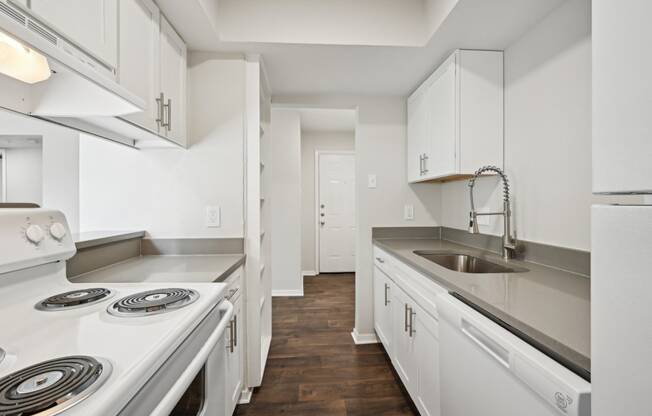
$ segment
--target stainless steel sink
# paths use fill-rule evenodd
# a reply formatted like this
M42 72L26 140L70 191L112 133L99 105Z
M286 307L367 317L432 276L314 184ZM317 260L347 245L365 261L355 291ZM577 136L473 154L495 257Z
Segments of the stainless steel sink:
M481 258L465 254L431 251L424 251L418 250L413 253L450 270L463 273L481 274L490 273L514 273L527 271L526 269L505 266L485 260Z

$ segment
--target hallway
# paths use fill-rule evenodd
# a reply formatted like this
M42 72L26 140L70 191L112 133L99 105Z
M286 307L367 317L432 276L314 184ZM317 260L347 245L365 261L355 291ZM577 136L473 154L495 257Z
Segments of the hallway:
M236 414L249 416L296 415L341 416L366 415L418 415L391 366L389 360L380 344L355 346L350 334L354 325L355 303L355 279L353 274L306 277L304 281L304 297L273 299L273 339L262 386L255 391L251 404L237 407Z

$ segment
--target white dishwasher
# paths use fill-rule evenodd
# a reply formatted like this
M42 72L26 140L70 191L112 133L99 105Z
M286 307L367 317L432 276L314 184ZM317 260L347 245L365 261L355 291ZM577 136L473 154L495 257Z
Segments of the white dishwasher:
M445 293L439 297L437 306L440 318L440 365L442 416L590 416L591 384L585 380L450 295Z

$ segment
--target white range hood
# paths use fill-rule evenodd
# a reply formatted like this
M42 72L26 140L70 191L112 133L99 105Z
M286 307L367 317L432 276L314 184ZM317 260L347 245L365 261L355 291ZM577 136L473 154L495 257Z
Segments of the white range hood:
M117 83L116 70L108 66L69 42L19 5L9 0L0 0L0 30L27 47L45 56L52 73L48 79L34 83L23 82L0 73L0 107L47 120L82 131L136 147L176 146L152 132L138 128L123 120L121 116L143 111L145 104L143 100Z

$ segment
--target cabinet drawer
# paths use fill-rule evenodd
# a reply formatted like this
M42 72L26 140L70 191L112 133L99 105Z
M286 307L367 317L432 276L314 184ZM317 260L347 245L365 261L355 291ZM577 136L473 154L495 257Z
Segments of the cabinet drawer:
M393 278L393 271L392 273L393 266L396 260L391 256L381 249L375 246L373 252L374 260L374 264L387 275Z
M227 284L227 288L225 296L233 301L240 297L242 293L241 287L242 281L243 268L240 267L225 279L223 283Z

